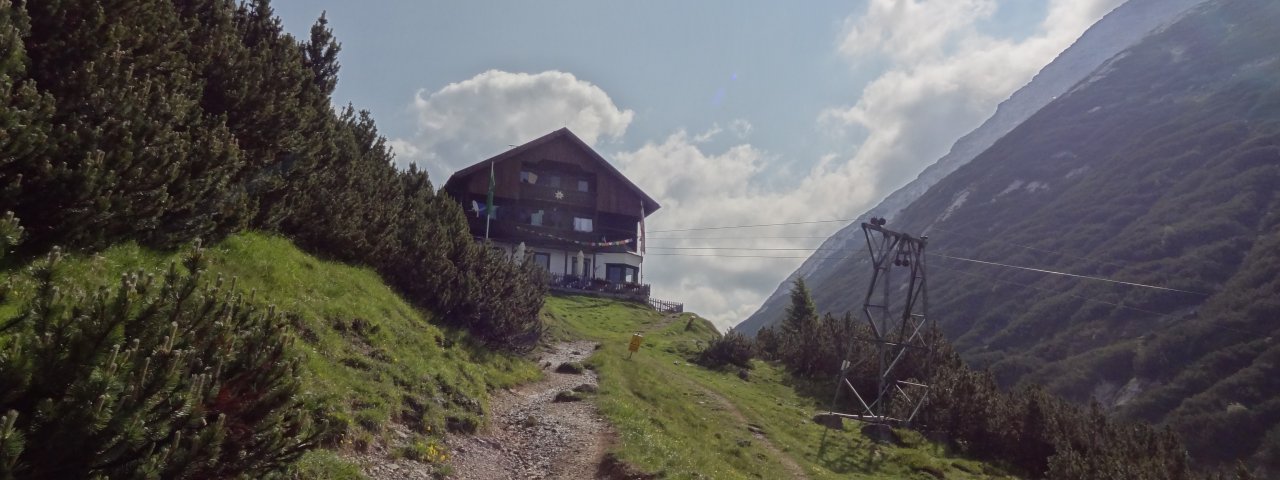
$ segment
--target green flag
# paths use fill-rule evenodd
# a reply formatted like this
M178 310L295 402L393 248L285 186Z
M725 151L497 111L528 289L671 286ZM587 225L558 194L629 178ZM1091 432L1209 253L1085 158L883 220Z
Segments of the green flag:
M486 211L487 218L495 218L494 211L494 195L496 183L494 173L493 165L491 162L491 168L490 172L486 206L485 213Z

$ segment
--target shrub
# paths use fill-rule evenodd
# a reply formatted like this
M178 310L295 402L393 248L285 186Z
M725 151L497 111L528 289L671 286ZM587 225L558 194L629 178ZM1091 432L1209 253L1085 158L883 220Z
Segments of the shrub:
M711 341L705 349L701 352L696 360L700 364L710 367L720 367L730 364L745 368L751 368L750 360L753 358L754 350L751 340L744 335L735 331L731 330L724 335Z
M325 430L312 425L309 412L299 401L298 363L286 353L291 338L285 334L286 324L274 311L256 308L222 280L202 285L203 252L198 246L185 257L186 275L174 263L162 280L140 274L126 275L114 289L105 287L89 296L68 295L55 286L54 276L60 253L56 250L33 269L37 282L34 298L17 317L0 321L0 412L6 412L0 422L0 478L226 478L243 475L257 477L281 470L323 439Z

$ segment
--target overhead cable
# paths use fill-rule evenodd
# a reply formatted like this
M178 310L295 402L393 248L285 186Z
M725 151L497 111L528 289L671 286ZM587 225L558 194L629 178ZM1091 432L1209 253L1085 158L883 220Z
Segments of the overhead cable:
M650 233L686 232L691 231L720 230L745 228L768 227L813 224L843 222L851 222L856 219L835 219L833 220L823 220L796 222L791 222L767 224L705 227L680 229L658 230L654 230L647 232Z
M1206 296L1211 295L1203 292L1192 291L1133 282L1129 282L1099 277L1075 274L1064 272L1020 266L953 256L935 253L925 253L926 255L955 260L1023 270L1099 281L1132 286L1185 293Z

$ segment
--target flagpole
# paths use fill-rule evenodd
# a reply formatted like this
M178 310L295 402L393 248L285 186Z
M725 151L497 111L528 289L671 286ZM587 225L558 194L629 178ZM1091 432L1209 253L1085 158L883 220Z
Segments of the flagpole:
M644 225L645 213L645 208L643 198L640 203L640 235L637 241L637 246L640 254L639 277L639 283L644 284L644 270L643 265L645 250L645 229Z
M491 162L490 167L491 167L488 194L488 204L486 210L486 218L485 239L489 240L490 225L490 221L493 215L494 204L493 200L495 187L494 183L494 162Z

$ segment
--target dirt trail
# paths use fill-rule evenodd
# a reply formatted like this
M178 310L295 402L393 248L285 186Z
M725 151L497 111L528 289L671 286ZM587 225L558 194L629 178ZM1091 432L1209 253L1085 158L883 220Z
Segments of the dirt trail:
M450 436L448 444L453 456L448 463L452 470L451 479L592 479L614 433L589 399L575 402L554 402L557 393L585 385L597 386L596 374L589 370L579 374L556 373L554 369L562 363L583 361L595 350L592 342L581 341L558 344L540 356L538 363L545 366L546 379L494 395L490 403L490 427L474 436Z

